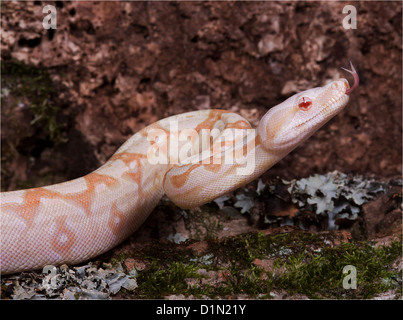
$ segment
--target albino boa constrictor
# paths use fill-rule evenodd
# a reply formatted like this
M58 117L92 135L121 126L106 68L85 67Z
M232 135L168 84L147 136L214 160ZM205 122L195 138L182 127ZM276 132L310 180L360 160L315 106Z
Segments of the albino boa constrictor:
M315 88L296 94L280 104L272 108L264 115L256 129L252 129L248 121L237 114L222 110L205 110L181 114L161 120L143 129L126 141L104 165L86 176L62 183L49 186L1 193L1 273L5 274L41 268L46 265L75 264L92 258L111 249L139 228L165 193L174 203L183 208L191 208L208 202L253 180L262 174L305 140L347 105L350 93L358 86L358 75L351 64L353 77L355 82L351 89L346 79L339 79L319 88ZM201 134L211 129L211 136ZM224 154L236 155L223 159ZM223 135L231 138L222 139Z

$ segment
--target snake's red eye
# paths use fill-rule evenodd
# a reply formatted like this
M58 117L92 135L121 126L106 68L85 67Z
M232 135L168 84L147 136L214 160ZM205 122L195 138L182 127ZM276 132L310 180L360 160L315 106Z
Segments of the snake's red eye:
M298 104L299 108L304 111L306 111L310 108L312 104L312 100L310 98L306 97L303 97L299 99Z

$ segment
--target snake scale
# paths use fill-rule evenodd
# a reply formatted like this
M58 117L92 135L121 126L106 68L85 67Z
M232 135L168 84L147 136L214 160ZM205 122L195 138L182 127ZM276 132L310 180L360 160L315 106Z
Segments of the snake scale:
M358 86L359 78L351 63L352 70L343 69L353 74L354 84L351 89L346 79L335 80L322 87L314 88L296 94L269 110L261 119L256 129L252 128L248 121L239 115L223 110L204 110L180 114L161 120L146 127L128 139L104 165L86 176L62 183L43 187L1 193L1 259L0 272L4 274L39 269L46 265L75 264L92 258L109 250L121 242L138 229L165 194L181 208L192 208L208 202L257 178L304 141L347 105L350 93Z

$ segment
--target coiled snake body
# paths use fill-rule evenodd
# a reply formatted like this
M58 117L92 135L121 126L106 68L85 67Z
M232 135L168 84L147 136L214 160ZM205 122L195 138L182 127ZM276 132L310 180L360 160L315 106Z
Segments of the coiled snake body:
M46 265L74 264L87 260L111 249L130 235L142 224L165 193L174 203L183 208L191 208L210 201L257 178L301 143L347 105L350 94L358 84L358 76L352 67L355 83L351 89L345 79L334 81L322 87L311 89L297 94L271 109L264 115L256 129L252 129L248 121L237 114L221 110L205 110L181 114L161 120L143 129L126 141L104 165L86 176L66 182L44 187L1 193L1 214L0 218L1 246L1 273L5 274L41 268ZM225 152L236 156L223 158ZM209 130L214 134L203 136ZM231 138L223 140L225 133Z

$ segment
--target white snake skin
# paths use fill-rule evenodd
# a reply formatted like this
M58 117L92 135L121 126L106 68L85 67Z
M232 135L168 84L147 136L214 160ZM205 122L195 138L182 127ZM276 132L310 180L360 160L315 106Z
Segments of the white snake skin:
M170 139L177 132L172 130L172 123L177 124L179 133L188 128L199 135L203 129L217 129L221 134L227 129L234 133L236 129L244 132L251 127L247 120L236 114L221 110L206 110L181 114L161 120L143 129L128 139L103 166L86 176L70 181L44 187L1 193L1 274L38 269L46 265L74 264L90 259L114 247L139 228L165 193L174 203L183 208L191 208L210 201L257 178L311 135L344 107L348 102L350 90L347 80L341 79L322 87L311 89L297 94L269 110L261 120L256 130L250 130L247 137L236 138L216 145L229 150L238 150L243 157L244 163L231 162L204 163L200 161L184 165L170 161L166 163L154 163L149 155L158 149L161 156L166 151L163 147L163 139L153 140L152 132L163 133ZM191 140L196 151L194 158L211 149L200 148L201 140ZM174 150L168 148L167 159L172 160L173 154L185 145L187 141L181 141ZM224 149L218 149L203 158L212 160L222 153ZM248 167L247 174L240 174L237 170ZM230 144L231 140L236 140L235 146Z

